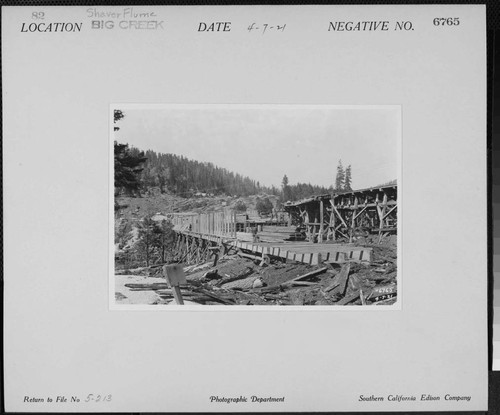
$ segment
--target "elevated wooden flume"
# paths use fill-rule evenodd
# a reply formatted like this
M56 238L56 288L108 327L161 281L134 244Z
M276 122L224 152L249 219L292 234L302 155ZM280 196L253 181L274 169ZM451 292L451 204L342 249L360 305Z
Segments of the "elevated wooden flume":
M378 234L378 243L386 236L397 232L397 185L394 184L329 195L319 195L298 202L286 203L285 208L292 216L292 220L305 226L308 240L320 243L331 240L335 241L340 238L345 238L352 242L353 238L375 232Z
M190 263L204 262L213 256L215 264L218 257L227 254L232 250L261 259L263 263L273 257L315 265L325 262L341 263L350 261L370 262L372 251L370 247L355 245L359 238L374 236L379 243L389 236L397 233L397 184L345 192L315 196L299 201L285 203L284 209L288 216L287 220L251 220L246 216L227 209L221 212L197 213L171 213L166 216L173 224L177 237L175 249L179 261Z

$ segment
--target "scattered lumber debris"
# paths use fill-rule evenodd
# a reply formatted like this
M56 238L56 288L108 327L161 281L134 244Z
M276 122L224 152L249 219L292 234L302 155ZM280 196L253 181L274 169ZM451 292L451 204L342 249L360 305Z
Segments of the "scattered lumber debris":
M350 261L341 264L333 263L324 263L317 265L295 262L270 261L267 266L261 267L263 256L253 255L241 251L237 254L220 258L215 267L212 260L200 265L185 267L186 282L179 284L178 288L183 298L191 303L211 305L256 305L307 306L311 305L368 306L382 305L389 306L397 301L397 262L395 252L391 252L390 248L373 246L373 260L370 264ZM141 269L144 282L134 273L135 282L123 284L129 291L153 291L159 296L158 304L174 302L175 292L164 279L151 277L147 269ZM120 293L127 298L127 292Z

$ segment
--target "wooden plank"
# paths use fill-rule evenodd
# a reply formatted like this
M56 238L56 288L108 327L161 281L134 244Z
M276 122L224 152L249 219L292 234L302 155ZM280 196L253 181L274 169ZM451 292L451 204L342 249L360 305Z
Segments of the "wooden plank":
M320 222L318 238L318 243L322 243L323 242L324 224L324 207L323 200L320 200L320 219L319 217Z
M311 277L318 275L324 272L329 268L326 267L322 267L322 268L315 270L301 276L300 276L288 281L289 282L293 281L297 281Z
M352 216L351 225L349 232L349 242L352 242L353 236L353 231L355 227L356 223L355 221L357 216L356 214L358 207L358 199L359 198L355 197L354 208Z
M131 289L140 290L157 290L166 289L170 286L166 283L153 283L149 284L131 283L127 283L129 284L124 284L124 286Z
M334 204L333 200L331 200L332 209L337 215L346 228L348 228L348 226L342 217L337 209L337 208Z
M187 282L183 267L178 264L174 264L172 265L167 265L163 266L163 274L167 281L171 286L177 286L181 284L186 284Z
M397 207L397 205L396 205L392 207L388 212L384 214L383 219L384 219L392 213Z
M236 304L234 303L236 302L227 300L219 296L218 296L207 290L202 288L197 288L196 291L200 292L211 298L212 298L224 304L231 305Z
M284 283L282 285L286 286L286 285L305 286L314 286L318 284L317 282L296 281L291 280Z
M359 217L367 208L367 206L366 206L358 212L354 217L354 219L358 219L356 218Z
M340 285L340 282L339 284L338 279L336 279L333 283L328 286L323 290L325 293L330 291L334 289Z
M356 292L350 295L345 297L339 301L334 304L336 305L344 305L349 303L359 298L360 293L358 292L360 291L356 291Z
M360 289L359 292L359 296L361 300L362 305L366 305L366 303L362 289Z
M349 275L351 264L352 263L348 262L344 264L343 265L339 274L339 280L338 278L339 283L338 292L343 295L345 292Z
M172 286L173 294L175 300L178 305L182 305L184 304L181 292L179 286Z

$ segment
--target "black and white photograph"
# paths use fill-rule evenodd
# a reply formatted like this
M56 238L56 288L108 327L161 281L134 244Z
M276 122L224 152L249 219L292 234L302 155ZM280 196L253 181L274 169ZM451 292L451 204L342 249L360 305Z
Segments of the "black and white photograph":
M123 305L351 306L393 306L398 300L397 242L398 230L398 179L400 136L400 108L396 106L210 106L117 106L113 111L114 201L113 205L114 225L114 303Z
M49 6L40 1L36 5L2 7L2 96L4 227L4 400L6 412L29 413L338 413L486 411L488 404L488 210L487 73L486 10L485 5L314 4L234 5L110 5Z

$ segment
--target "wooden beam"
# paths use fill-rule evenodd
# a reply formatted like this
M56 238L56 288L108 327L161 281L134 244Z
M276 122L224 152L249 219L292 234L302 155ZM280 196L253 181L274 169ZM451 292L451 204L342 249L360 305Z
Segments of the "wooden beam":
M346 228L348 228L348 226L342 217L337 209L333 203L333 201L331 201L332 206L333 210L337 215Z
M349 275L351 264L352 263L348 262L343 265L339 274L338 281L339 283L338 292L343 295L345 292Z
M366 206L358 212L355 216L354 219L358 219L356 218L358 217L369 207L367 206Z
M383 219L384 219L394 211L397 207L397 205L396 205L392 207L388 212L384 214Z
M320 216L319 220L320 220L318 239L318 243L322 243L323 242L324 224L324 207L323 200L320 200Z
M296 281L298 281L311 277L315 276L324 272L329 268L326 267L322 267L322 268L312 271L301 276L295 278L284 283L287 284Z
M351 244L353 237L353 231L355 227L356 212L358 208L358 199L359 198L355 197L354 206L354 208L352 216L351 226L349 234L349 241Z
M378 243L380 243L382 238L382 230L384 227L384 223L385 213L387 205L387 195L384 191L383 201L382 204L382 208L377 207L377 209L379 213L380 220L379 227L379 234Z
M360 296L360 292L358 291L357 291L352 294L348 296L345 297L336 303L333 304L337 305L344 305L349 303L355 300Z

